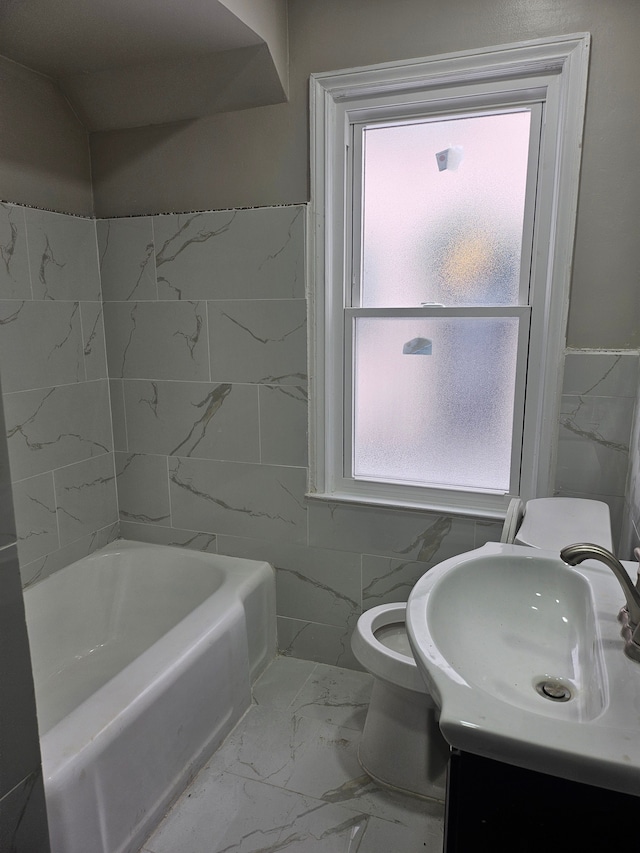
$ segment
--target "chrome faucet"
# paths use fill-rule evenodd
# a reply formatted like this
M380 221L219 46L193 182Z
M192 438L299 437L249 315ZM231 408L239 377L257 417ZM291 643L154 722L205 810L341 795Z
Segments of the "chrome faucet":
M560 553L561 559L569 565L574 566L588 559L599 560L611 569L622 587L626 599L626 603L618 614L618 618L622 625L621 633L625 642L625 654L634 661L640 662L640 592L632 583L626 571L620 562L611 552L599 545L588 543L577 543L564 547Z

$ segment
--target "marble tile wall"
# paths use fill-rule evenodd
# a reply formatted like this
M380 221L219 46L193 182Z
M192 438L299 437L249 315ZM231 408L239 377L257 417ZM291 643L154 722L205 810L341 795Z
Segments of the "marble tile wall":
M621 557L633 560L634 549L640 546L640 384L638 390L638 401L631 436L630 463L627 485L625 511L621 541Z
M0 683L2 687L0 696L0 850L21 853L35 851L49 853L47 822L33 683L16 542L16 530L11 498L9 464L4 428L2 403L0 399L0 510L3 520L3 528L0 540Z
M566 353L561 409L559 425L556 477L556 494L564 496L585 497L605 501L610 507L614 543L621 558L628 558L631 554L623 531L627 529L629 512L625 497L628 472L631 460L630 447L634 415L638 396L639 364L637 351L613 352L571 350Z
M304 206L103 220L98 228L122 536L271 561L276 568L279 646L286 653L325 663L356 667L350 648L350 636L360 612L377 604L406 599L413 584L432 564L500 537L501 524L419 512L306 501L307 427L306 307L304 273ZM622 519L629 439L638 375L638 354L568 353L561 422L557 493L603 498L610 504L618 536Z
M241 210L99 221L98 238L103 289L122 535L162 542L193 541L214 549L216 534L247 536L257 540L306 543L306 312L304 266L304 206L257 210Z
M23 585L28 585L95 549L117 534L117 506L104 329L95 221L3 203L0 207L0 367L14 501L19 556Z
M283 207L98 221L98 231L122 536L269 560L276 568L280 648L287 653L325 663L356 666L350 650L350 634L361 610L382 602L406 598L413 583L429 566L499 535L500 525L419 513L307 502L307 381L304 206Z
M97 221L97 240L104 312L103 332L95 269L85 259L82 291L58 274L64 262L53 242L56 232L48 228L49 252L40 223L40 251L31 262L32 291L17 272L7 281L6 328L27 317L33 328L42 328L28 366L19 361L9 372L10 439L17 513L30 520L21 547L27 555L27 582L83 555L81 551L114 535L118 527L104 522L103 507L114 507L109 416L111 410L120 532L125 537L271 561L277 572L279 644L286 653L328 664L356 666L348 642L359 613L377 604L405 599L419 575L440 561L499 537L501 525L470 518L306 501L307 463L307 390L305 256L305 206L150 216ZM602 498L610 504L617 538L625 518L625 490L632 419L638 384L638 353L568 352L559 438L557 493ZM29 255L15 249L9 256L14 270L29 270ZM63 359L54 344L62 340L77 357ZM35 212L7 209L7 216L23 213L25 230ZM26 347L12 328L9 347ZM68 217L77 233L90 222ZM80 259L64 264L70 270L83 268ZM20 228L8 229L17 247ZM98 345L106 338L106 360ZM108 369L110 397L104 391ZM54 376L52 359L61 359Z

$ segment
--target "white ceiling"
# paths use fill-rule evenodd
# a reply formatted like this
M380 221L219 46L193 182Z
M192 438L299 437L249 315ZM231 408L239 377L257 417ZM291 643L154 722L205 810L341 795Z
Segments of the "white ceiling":
M194 118L222 110L243 108L286 100L286 80L282 80L283 57L273 55L286 44L286 0L260 0L258 11L236 0L0 0L0 55L53 78L71 102L88 130L103 130Z

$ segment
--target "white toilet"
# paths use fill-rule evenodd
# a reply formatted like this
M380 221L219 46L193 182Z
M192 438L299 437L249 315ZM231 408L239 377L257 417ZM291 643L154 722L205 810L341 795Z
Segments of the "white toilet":
M445 795L445 778L449 749L440 732L437 721L437 708L423 681L411 652L405 627L406 603L391 603L372 608L361 615L352 637L352 649L359 663L374 676L374 686L359 749L359 759L364 771L381 784L424 797L443 800ZM544 498L530 501L524 506L517 498L512 501L505 522L501 541L558 551L566 545L578 542L593 542L613 551L609 510L606 504L592 500L569 498Z
M503 537L502 541L554 551L558 551L567 545L579 542L588 542L598 544L613 552L613 546L609 508L607 504L599 501L575 498L556 498L531 499L524 508L524 515L522 519L522 502L518 508L520 523L516 524L513 538ZM517 499L513 500L510 508L516 506Z
M406 603L392 603L372 608L361 615L352 637L352 647L355 657L374 677L374 684L358 754L363 769L378 782L406 792L444 801L446 769L450 750L440 732L436 716L436 707L418 670L410 648L405 627Z

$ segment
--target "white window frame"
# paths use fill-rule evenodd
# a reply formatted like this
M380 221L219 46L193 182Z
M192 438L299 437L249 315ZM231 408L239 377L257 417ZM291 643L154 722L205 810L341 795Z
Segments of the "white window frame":
M376 483L345 477L343 419L345 374L344 355L345 318L350 302L344 295L351 286L350 204L351 180L347 150L352 141L352 126L383 114L406 118L442 112L542 103L543 111L532 258L530 332L519 496L526 500L552 493L559 408L577 204L590 38L588 32L573 35L310 76L311 130L311 213L308 240L310 299L310 498L416 508L494 518L503 518L513 492L501 494Z

